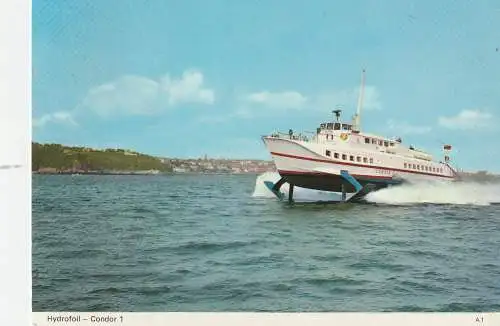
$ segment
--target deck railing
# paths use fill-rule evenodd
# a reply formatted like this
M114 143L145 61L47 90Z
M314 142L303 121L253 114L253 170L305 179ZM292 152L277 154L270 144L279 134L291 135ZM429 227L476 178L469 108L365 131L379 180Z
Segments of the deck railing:
M297 134L293 134L280 132L275 132L270 135L270 136L274 138L288 139L302 141L307 142L311 141L312 137L308 137L304 135L301 133Z

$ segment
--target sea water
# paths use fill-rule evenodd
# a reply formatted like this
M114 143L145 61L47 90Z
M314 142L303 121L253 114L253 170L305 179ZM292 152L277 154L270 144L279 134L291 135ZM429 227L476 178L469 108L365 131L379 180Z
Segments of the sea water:
M33 176L33 311L494 311L500 309L500 206L493 204L500 201L500 186L472 184L452 185L411 185L386 189L369 195L370 204L322 204L300 203L331 195L299 188L294 191L298 204L288 205L277 201L262 182L267 180L276 181L278 176L270 173L259 176L242 175L106 176Z

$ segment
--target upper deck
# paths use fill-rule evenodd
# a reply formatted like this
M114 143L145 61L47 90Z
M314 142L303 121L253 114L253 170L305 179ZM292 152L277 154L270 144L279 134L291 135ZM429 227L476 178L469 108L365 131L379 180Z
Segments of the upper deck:
M340 148L348 148L352 150L369 151L385 153L391 155L398 155L410 158L414 158L427 161L432 161L433 157L429 154L423 151L415 149L413 146L405 146L402 142L401 138L391 138L370 134L360 132L353 128L353 124L338 122L329 122L321 123L317 129L316 133L309 137L302 133L296 134L293 130L289 130L288 134L280 133L276 133L271 136L305 142L313 142L319 144L323 144L326 146L334 146Z

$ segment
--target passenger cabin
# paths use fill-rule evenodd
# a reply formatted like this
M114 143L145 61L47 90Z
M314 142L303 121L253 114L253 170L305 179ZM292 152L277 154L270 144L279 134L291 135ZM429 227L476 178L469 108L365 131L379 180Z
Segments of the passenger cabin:
M367 134L358 132L352 124L339 121L321 123L313 139L322 143L336 142L337 144L342 143L357 147L362 150L381 152L389 154L395 154L426 161L432 161L432 156L427 153L416 149L412 146L406 146L402 145L402 139L400 138L391 139L374 135Z

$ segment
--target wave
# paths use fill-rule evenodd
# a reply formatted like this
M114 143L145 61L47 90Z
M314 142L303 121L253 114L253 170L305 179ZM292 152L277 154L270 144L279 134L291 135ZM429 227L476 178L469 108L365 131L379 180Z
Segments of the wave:
M403 184L399 186L391 187L379 190L371 193L366 196L366 200L370 202L375 203L394 205L423 204L443 204L466 205L479 205L483 206L498 203L500 203L500 184L484 184L473 182L458 182L452 183L430 182L422 183Z
M371 203L393 205L437 204L470 205L481 205L481 206L500 203L500 183L487 184L467 181L467 182L446 183L438 182L426 182L406 184L385 188L371 193L366 196L366 200ZM330 192L294 187L294 201L331 201L340 200L341 196L339 193ZM252 196L258 198L275 198L274 194L268 189L264 183L266 181L277 182L280 178L279 174L275 172L266 172L256 177L255 187ZM286 196L289 190L289 186L286 182L280 189Z

